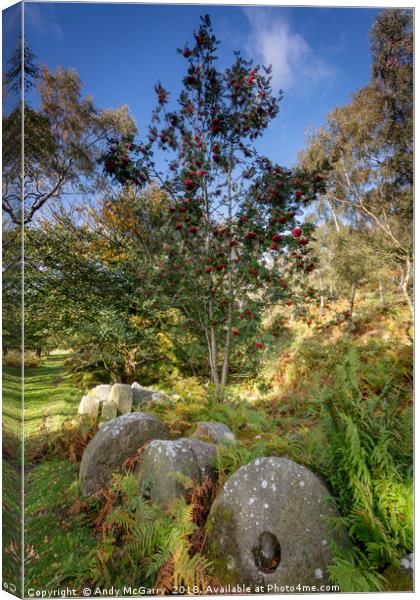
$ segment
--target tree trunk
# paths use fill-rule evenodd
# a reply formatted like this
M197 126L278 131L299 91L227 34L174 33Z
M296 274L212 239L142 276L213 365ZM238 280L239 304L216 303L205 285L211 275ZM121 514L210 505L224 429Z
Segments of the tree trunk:
M228 380L228 376L230 360L230 351L232 336L232 312L233 314L232 306L232 301L229 302L228 311L227 328L225 344L224 353L224 359L223 363L222 372L221 383L222 387L226 386Z
M380 301L382 306L384 306L385 302L384 301L384 296L382 280L380 278L378 286L379 290L379 295Z
M332 301L334 297L333 284L332 278L330 276L329 283L329 299Z
M36 355L39 359L40 357L41 359L42 349L38 347L37 349L36 347Z
M324 313L324 292L323 283L321 275L319 271L317 271L318 277L319 286L320 298L320 316L322 317Z
M116 383L121 383L121 375L119 371L117 370L111 370L110 373L110 380L111 384Z
M353 282L351 289L350 299L349 301L350 305L349 310L350 314L350 318L354 317L353 316L353 312L355 299L356 293L356 286Z
M410 257L407 257L405 267L402 271L402 275L400 285L403 295L411 311L412 317L414 317L414 308L412 299L409 290L409 286L412 275L412 268L411 261Z
M215 395L216 399L219 399L220 393L220 384L217 366L217 340L215 328L213 324L211 324L209 332L206 332L207 341L208 345L208 352L210 371L210 377L211 381L214 386ZM209 315L212 322L213 316L213 308L212 301L210 301L209 308Z
M233 304L234 298L232 271L233 249L230 247L228 258L227 272L228 290L228 305L227 328L225 341L223 367L222 366L221 382L222 390L227 385L230 360L230 353L232 337ZM232 186L231 177L233 154L233 150L231 146L230 159L230 163L227 181L228 211L228 221L231 234L232 231L231 227L232 219Z
M327 198L327 202L329 206L331 213L333 217L334 222L337 233L340 233L340 228L338 220L336 214L335 210L332 203L328 197Z
M208 315L210 323L210 331L206 330L206 335L208 347L208 354L210 370L210 377L214 387L215 398L218 400L220 395L220 384L217 366L217 338L214 324L213 323L214 319L213 302L211 295L211 283L209 286L209 292ZM210 237L211 219L207 186L204 179L203 182L202 187L205 205L206 223L207 227L205 247L207 255L209 255L210 247Z
M130 350L125 353L124 358L124 378L125 382L130 384L133 383L135 374L135 367L136 365L135 360L136 350Z

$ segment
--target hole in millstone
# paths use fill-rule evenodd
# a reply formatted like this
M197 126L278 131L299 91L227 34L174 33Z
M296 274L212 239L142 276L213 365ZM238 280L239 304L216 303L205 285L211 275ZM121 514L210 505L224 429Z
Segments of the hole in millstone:
M275 535L270 532L266 531L260 534L257 545L252 550L255 563L259 571L267 574L272 573L276 570L281 560L281 549L280 544Z

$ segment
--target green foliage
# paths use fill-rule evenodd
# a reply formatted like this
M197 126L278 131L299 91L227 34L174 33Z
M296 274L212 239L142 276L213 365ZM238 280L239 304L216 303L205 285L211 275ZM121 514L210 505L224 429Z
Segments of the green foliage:
M75 385L85 390L93 387L99 383L109 383L109 375L103 363L103 360L99 352L95 351L95 348L84 348L83 351L73 353L69 355L64 364L65 368Z
M356 548L351 555L338 553L331 574L339 585L343 576L343 589L350 584L348 575L354 565L365 576L372 571L379 572L388 565L398 565L401 556L412 550L413 538L412 455L411 409L406 405L407 391L394 383L390 373L389 382L379 395L363 396L359 374L362 367L357 353L353 348L337 366L334 373L335 385L324 389L321 401L321 420L317 434L324 437L322 448L313 459L329 482L344 524ZM376 591L379 580L372 579L371 591Z
M190 377L181 379L179 377L171 382L171 390L187 404L198 406L205 406L208 402L208 391L196 377Z
M341 592L350 592L354 593L361 592L379 592L383 591L384 577L373 569L364 555L356 546L349 549L335 548L334 557L334 563L330 566L328 570L332 580L339 585Z
M187 505L183 497L174 501L169 511L165 513L159 508L149 504L142 498L135 479L131 476L115 477L113 491L122 497L121 504L117 505L107 517L102 527L103 533L102 539L95 553L96 567L93 575L94 579L108 585L137 585L153 586L161 573L164 586L170 589L174 585L197 586L202 590L205 586L205 571L209 564L207 560L198 553L190 556L190 538L197 527L193 521L193 505ZM121 547L122 539L124 543L123 551ZM165 573L161 571L166 568Z

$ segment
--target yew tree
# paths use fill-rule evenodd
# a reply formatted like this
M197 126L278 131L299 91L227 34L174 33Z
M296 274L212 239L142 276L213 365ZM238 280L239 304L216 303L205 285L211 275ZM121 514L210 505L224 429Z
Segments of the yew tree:
M102 157L105 171L121 185L145 187L157 183L167 195L167 231L160 230L161 244L165 251L156 272L150 274L159 282L160 290L184 316L193 329L201 333L208 349L209 370L216 397L221 398L228 378L231 355L238 352L239 342L251 336L255 351L261 351L270 337L260 338L261 316L268 305L281 302L290 310L300 306L312 292L307 287L306 276L314 267L310 243L313 226L298 222L304 208L323 187L322 177L316 174L282 168L257 152L255 142L278 114L281 95L274 95L271 85L271 68L255 64L236 53L232 66L221 70L217 68L217 42L209 18L204 16L191 44L177 51L185 58L187 71L183 81L183 89L176 103L171 101L169 92L159 82L155 87L157 102L146 139L138 142L131 137L110 140L108 151Z

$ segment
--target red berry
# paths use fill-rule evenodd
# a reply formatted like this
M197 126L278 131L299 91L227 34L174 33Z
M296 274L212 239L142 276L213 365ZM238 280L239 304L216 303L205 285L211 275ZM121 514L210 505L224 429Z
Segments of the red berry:
M281 216L280 218L279 216L278 222L283 224L286 223L287 220L285 216Z
M196 226L190 226L189 228L188 226L188 231L190 234L194 234L197 233L198 229Z
M292 231L292 237L294 238L298 238L302 233L302 229L299 227L295 227Z
M247 239L252 239L256 238L257 234L255 233L257 232L251 231L249 232L245 235L246 240Z
M180 223L176 223L175 225L175 229L178 230L182 229L182 224Z
M224 269L224 264L222 263L218 263L216 266L216 270L220 272L221 271Z
M256 343L255 341L255 346L260 349L264 348L263 347L263 343L258 341Z
M257 276L258 274L258 273L257 269L253 268L249 268L248 271L251 275Z
M183 52L183 56L187 58L191 55L191 51L187 48L185 48Z
M272 241L276 242L282 240L283 238L284 237L280 234L274 234L272 237Z
M291 306L293 304L292 300L288 299L290 300L287 300L286 304L287 306Z
M248 79L248 84L250 85L252 84L255 77L256 71L256 69L253 69Z
M306 238L302 238L299 240L299 244L303 245L307 245L309 242L310 241Z
M274 242L271 245L271 250L278 250L278 244Z
M239 330L235 328L233 328L232 331L233 336L235 336L239 335Z
M211 266L207 266L204 271L206 272L204 273L211 273L213 269L213 267Z

